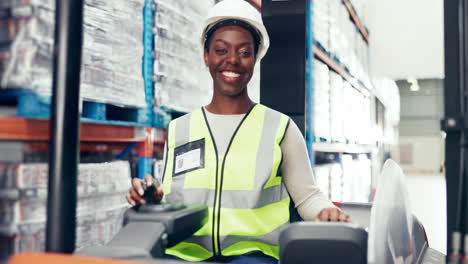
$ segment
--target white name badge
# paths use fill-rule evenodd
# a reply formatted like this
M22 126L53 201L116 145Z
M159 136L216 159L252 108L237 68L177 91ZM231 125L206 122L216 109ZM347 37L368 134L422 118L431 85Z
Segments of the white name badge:
M175 148L174 153L175 157L174 162L174 171L173 175L176 176L197 169L204 167L204 139L202 139L197 141L191 142Z

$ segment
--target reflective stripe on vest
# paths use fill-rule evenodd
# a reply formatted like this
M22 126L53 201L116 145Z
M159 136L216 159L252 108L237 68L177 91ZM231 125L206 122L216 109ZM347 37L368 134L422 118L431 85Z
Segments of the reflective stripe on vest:
M223 157L219 157L215 145L204 111L200 109L171 122L168 129L167 160L164 172L163 186L167 201L183 202L187 204L206 204L209 208L208 218L205 225L187 240L167 250L167 254L174 255L189 261L198 261L205 260L213 256L228 256L239 255L253 251L261 251L265 254L278 258L278 237L282 226L289 221L289 205L290 199L281 177L278 173L282 158L280 144L288 127L289 117L262 105L258 104L251 108L237 128ZM173 176L175 159L174 152L175 148L204 138L204 167Z

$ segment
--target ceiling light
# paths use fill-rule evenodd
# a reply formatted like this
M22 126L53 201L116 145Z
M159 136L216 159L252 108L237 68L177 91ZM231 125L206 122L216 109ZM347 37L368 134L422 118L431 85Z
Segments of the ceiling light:
M412 85L410 85L410 91L416 92L420 90L420 85L419 87L418 80L416 78L412 77L411 77L407 79L407 82Z
M410 87L410 91L416 92L420 90L420 87L417 82L415 83L413 83Z

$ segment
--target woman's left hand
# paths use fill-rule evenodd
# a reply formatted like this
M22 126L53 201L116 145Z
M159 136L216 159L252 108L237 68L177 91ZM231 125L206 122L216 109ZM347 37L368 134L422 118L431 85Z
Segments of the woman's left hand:
M351 220L350 216L339 209L337 208L324 208L318 215L314 220L317 221L322 221L341 222L351 222Z

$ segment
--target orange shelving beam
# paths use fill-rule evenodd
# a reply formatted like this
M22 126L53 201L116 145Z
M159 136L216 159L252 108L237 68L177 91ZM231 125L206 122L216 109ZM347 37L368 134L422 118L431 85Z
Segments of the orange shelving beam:
M369 43L369 34L362 23L357 14L354 8L349 0L343 0L343 3L346 7L352 19L356 25L359 29L363 37L367 44Z
M145 142L147 135L147 129L143 127L120 126L100 124L88 123L80 123L80 141L85 142L98 142L102 143L117 142ZM0 117L0 140L27 141L49 141L49 130L50 124L49 120L31 119L12 117ZM164 144L164 139L156 139L152 142L155 144Z
M331 58L324 52L319 48L317 46L313 45L312 47L312 51L315 57L319 59L340 75L354 87L362 92L367 94L368 89L366 88L362 85L343 68L333 59Z

